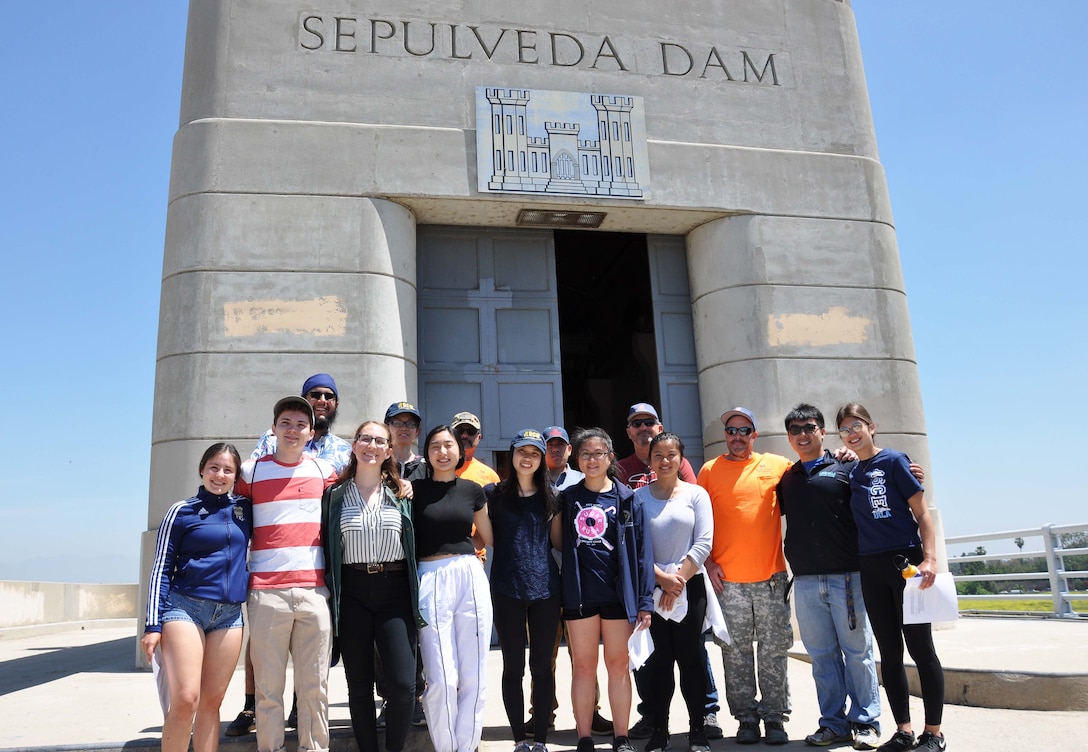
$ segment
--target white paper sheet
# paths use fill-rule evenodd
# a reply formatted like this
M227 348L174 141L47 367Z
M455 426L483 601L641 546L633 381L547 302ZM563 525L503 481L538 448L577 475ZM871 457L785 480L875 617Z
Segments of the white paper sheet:
M944 572L936 575L934 583L931 587L924 590L920 588L922 577L914 577L906 581L906 587L904 591L903 615L905 624L915 624L954 621L959 618L957 593L952 573Z
M654 651L654 643L648 627L637 629L633 632L628 641L629 663L631 670L636 670L642 667Z

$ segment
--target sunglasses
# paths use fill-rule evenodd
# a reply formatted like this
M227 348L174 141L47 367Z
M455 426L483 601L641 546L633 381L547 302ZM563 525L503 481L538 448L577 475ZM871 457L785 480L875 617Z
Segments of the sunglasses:
M798 436L802 434L811 435L817 432L820 428L815 424L809 424L797 425L796 424L789 426L788 431L789 435Z
M725 433L730 436L734 436L738 434L744 437L746 437L753 433L754 429L746 426L742 427L729 426L724 429Z
M310 399L317 401L325 400L326 401L333 401L337 399L337 395L333 392L315 391L309 391L306 396Z
M631 427L652 427L658 424L658 420L651 418L645 418L643 419L637 419L629 421L628 426Z

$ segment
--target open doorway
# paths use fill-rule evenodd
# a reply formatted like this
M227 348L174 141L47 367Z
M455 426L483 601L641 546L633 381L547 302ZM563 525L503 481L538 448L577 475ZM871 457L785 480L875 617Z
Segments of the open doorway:
M627 411L631 404L645 400L659 406L660 400L652 295L646 235L640 234L560 230L554 233L561 351L564 424L566 428L601 426L615 439L617 456L624 456L631 451L625 435Z

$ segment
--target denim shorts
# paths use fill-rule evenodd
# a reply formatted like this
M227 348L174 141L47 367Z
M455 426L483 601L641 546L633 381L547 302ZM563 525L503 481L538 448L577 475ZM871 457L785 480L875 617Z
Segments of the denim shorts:
M205 633L224 629L241 628L243 624L241 604L225 603L185 595L171 590L167 596L164 612L160 620L163 624L173 621L184 621L197 624Z

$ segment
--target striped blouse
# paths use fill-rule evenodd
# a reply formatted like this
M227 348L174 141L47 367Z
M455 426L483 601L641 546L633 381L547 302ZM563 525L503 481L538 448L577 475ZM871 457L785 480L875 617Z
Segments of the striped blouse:
M345 490L341 518L341 537L343 549L343 564L385 563L405 560L405 554L401 541L401 515L391 501L382 493L382 504L372 507L364 502L353 480L348 482Z

